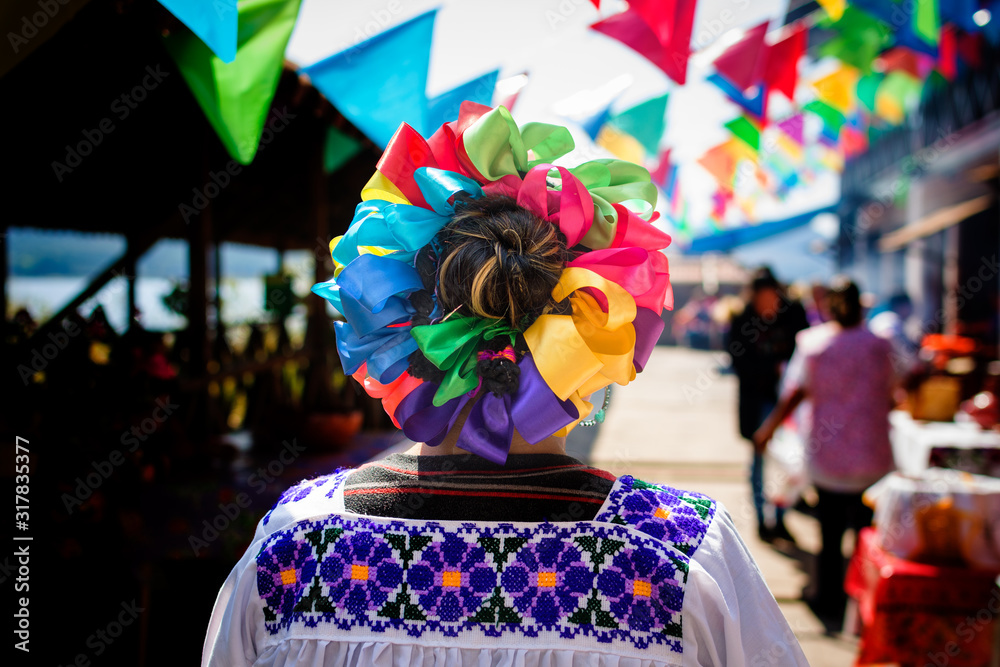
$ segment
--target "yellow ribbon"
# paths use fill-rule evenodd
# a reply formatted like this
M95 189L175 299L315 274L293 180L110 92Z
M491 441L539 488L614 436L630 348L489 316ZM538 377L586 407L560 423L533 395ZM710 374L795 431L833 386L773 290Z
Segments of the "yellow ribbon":
M373 175L363 188L361 197L362 201L377 200L387 201L396 204L402 204L407 205L412 204L399 189L399 188L380 172L377 169Z
M636 306L632 297L625 289L589 270L578 267L569 267L564 270L551 295L558 301L568 298L572 308L572 315L545 314L541 316L525 331L524 336L540 375L560 400L580 399L613 382L625 385L636 377L633 361L635 342L635 331L632 323L636 316ZM603 293L609 303L605 313L596 299L588 293L579 290L584 287L591 287Z

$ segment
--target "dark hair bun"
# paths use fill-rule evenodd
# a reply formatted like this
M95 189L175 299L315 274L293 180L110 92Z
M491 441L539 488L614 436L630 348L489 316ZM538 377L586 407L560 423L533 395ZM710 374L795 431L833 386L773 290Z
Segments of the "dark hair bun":
M490 195L478 199L458 201L453 218L436 238L438 251L437 294L442 313L449 313L459 308L467 315L506 320L514 329L522 330L552 305L551 293L561 274L567 255L565 238L554 225L519 205L509 196Z

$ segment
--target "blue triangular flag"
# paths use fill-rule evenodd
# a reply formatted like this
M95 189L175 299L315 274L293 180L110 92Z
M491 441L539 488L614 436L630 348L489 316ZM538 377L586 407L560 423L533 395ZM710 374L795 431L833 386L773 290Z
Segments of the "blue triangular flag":
M596 140L598 134L610 115L610 109L614 100L610 100L606 106L595 113L579 120L579 124L592 140Z
M400 124L405 122L416 128L424 128L427 105L426 86L436 10L432 10L400 24L350 48L302 69L314 84L334 105L338 110L375 143L384 148Z
M717 86L729 99L748 112L761 119L765 117L768 90L764 85L754 86L756 91L754 95L748 96L736 86L717 73L713 73L705 79Z
M235 60L237 48L238 22L237 0L160 0L158 1L183 23L218 57L226 64Z
M424 126L422 128L423 136L429 136L443 124L458 119L461 102L470 101L489 106L491 105L493 94L500 70L495 70L471 80L428 101Z

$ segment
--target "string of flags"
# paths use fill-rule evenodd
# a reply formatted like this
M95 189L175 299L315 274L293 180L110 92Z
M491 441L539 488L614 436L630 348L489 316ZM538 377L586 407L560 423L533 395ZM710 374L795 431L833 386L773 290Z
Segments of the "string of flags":
M736 113L722 125L729 136L693 161L717 183L707 226L718 231L733 223L754 224L759 201L768 196L781 201L825 171L842 169L844 161L866 150L874 137L902 123L928 89L953 79L965 68L978 67L981 40L1000 41L1000 21L989 20L1000 8L1000 0L911 0L819 0L819 9L783 27L764 21L751 26L712 59L704 79L734 105ZM302 0L160 0L187 27L163 38L190 89L226 148L241 164L252 162L284 62L284 55ZM384 147L402 121L425 135L455 116L462 101L513 106L531 75L526 71L502 80L499 66L439 95L428 96L427 83L434 38L437 10L432 10L392 27L345 50L302 68L301 72L373 143ZM590 0L602 17L589 28L627 47L663 72L665 91L620 110L617 94L575 121L599 145L622 158L645 164L666 196L666 216L682 235L695 234L681 180L687 169L664 144L673 88L691 83L689 68L698 0L630 0L625 10L610 15L599 0ZM324 165L329 172L340 167L360 149L357 142L334 130L326 140Z

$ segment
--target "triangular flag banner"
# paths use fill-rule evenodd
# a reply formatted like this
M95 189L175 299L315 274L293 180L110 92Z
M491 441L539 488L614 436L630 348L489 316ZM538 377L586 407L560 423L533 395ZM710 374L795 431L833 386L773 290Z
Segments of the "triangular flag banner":
M313 83L336 107L346 117L378 146L385 147L401 123L405 122L414 127L424 127L427 104L426 87L436 10L432 10L389 29L368 40L303 69Z
M192 33L176 32L165 39L166 47L178 65L183 77L230 155L243 164L249 164L256 154L264 124L282 71L284 53L298 14L300 0L239 0L238 9L240 32L235 60L226 64Z
M805 105L803 109L816 115L823 120L824 129L827 131L827 136L831 137L835 143L841 128L846 121L844 114L831 106L819 100L815 100Z
M917 33L917 23L921 10L920 3L924 0L908 0L904 3L891 0L851 0L848 14L851 10L860 11L881 22L892 35L895 46L906 46L933 56L937 56L937 37L932 42ZM923 20L926 27L927 15L927 7L922 10L925 14Z
M846 157L851 157L865 151L868 145L866 133L850 127L845 127L841 129L840 144Z
M733 135L741 140L755 151L759 150L760 144L760 130L758 126L743 115L725 123L725 127L731 131Z
M635 138L616 129L609 124L605 124L600 130L596 139L596 143L607 150L620 159L639 164L644 160L644 150L642 146Z
M871 62L890 40L891 31L888 26L870 15L852 6L848 6L839 20L831 25L839 35L819 48L820 55L836 57L843 62L855 67L865 74L871 73Z
M939 44L941 26L939 21L938 0L915 0L917 6L913 22L913 33L929 45L935 45ZM946 0L947 3L952 0Z
M804 27L794 28L789 35L773 45L768 49L764 77L765 84L773 91L781 92L790 100L794 101L795 90L798 78L798 61L805 52L807 44L807 31Z
M719 222L723 222L725 217L729 202L733 199L733 195L732 191L719 189L712 195L713 203L713 207L710 215L715 220Z
M837 21L841 18L847 5L847 0L818 0L818 4L825 10L832 20Z
M800 113L798 113L779 122L778 126L787 136L801 146L804 142L804 116Z
M949 81L953 80L957 74L957 42L954 27L948 26L942 30L939 45L939 56L935 66L943 77Z
M907 47L900 46L889 49L881 54L878 59L880 71L886 73L897 70L905 71L915 77L923 79L928 75L933 68L935 59L926 54L915 51Z
M161 4L203 41L208 48L221 60L226 63L232 62L236 56L237 48L238 20L237 0L158 0Z
M423 134L429 136L443 124L458 119L461 102L470 101L487 106L491 106L494 91L500 70L495 70L465 83L428 101L423 128Z
M671 149L668 148L662 152L657 162L656 167L650 170L650 175L651 181L662 189L666 188L668 176L673 166L670 160L670 155Z
M627 10L591 25L591 28L621 42L652 62L677 83L684 84L686 80L687 62L690 55L690 45L696 2L692 0L634 0Z
M876 93L885 75L876 73L862 77L858 81L856 88L856 97L865 109L871 112L875 112Z
M895 125L901 124L905 118L907 110L916 106L919 101L923 82L902 71L888 73L879 87L876 96L875 113L882 118Z
M765 86L757 86L747 91L741 91L719 74L714 73L705 78L722 90L728 98L746 111L760 120L765 120L767 104L767 90Z
M610 115L610 110L613 100L595 113L578 121L581 127L593 141L596 139L602 128L605 124Z
M819 99L843 113L851 111L855 103L856 88L859 77L858 71L853 67L846 65L842 65L835 71L813 82L812 86L816 91Z
M744 90L760 82L764 78L766 60L763 56L764 41L767 31L769 22L765 22L747 30L742 38L723 52L714 62L716 71L739 89Z
M803 150L801 144L793 140L785 131L775 133L775 140L773 154L781 154L787 157L790 162L795 163L799 163L803 158Z
M324 145L324 172L329 174L336 171L362 150L362 143L333 127L328 127Z
M948 0L943 3L939 3L940 19L942 23L950 23L960 28L966 32L975 32L980 30L973 17L979 8L979 4L978 0Z
M744 159L756 160L756 153L750 149L742 142L732 137L731 139L708 150L697 162L709 172L716 180L721 188L732 191L738 163Z
M665 94L641 103L622 112L612 117L608 122L618 129L636 138L643 146L649 154L654 155L658 152L660 139L662 138L666 125L666 109L669 95Z

